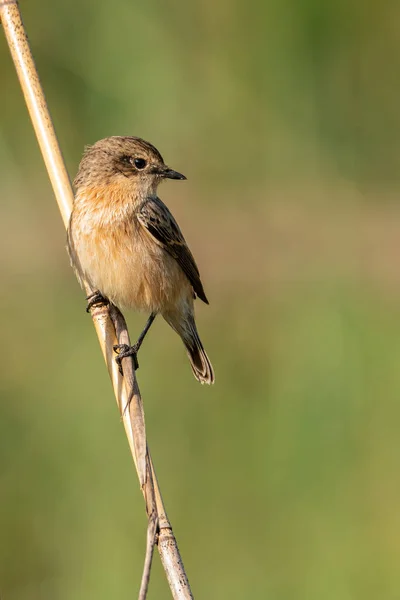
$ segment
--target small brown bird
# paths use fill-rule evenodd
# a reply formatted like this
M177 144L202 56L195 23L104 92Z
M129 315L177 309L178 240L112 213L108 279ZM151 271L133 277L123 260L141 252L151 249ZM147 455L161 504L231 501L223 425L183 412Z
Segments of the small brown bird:
M140 138L115 136L103 139L86 148L74 182L76 193L68 230L68 249L72 264L81 286L85 280L97 292L89 299L89 307L98 302L110 302L119 308L130 308L149 312L150 316L135 346L116 347L119 363L124 356L133 355L135 359L140 346L155 317L159 313L180 336L186 348L194 375L202 383L214 383L214 372L197 332L194 316L194 298L198 297L208 304L197 266L178 225L167 207L157 196L158 185L167 178L181 180L187 177L166 166L161 155L154 146Z

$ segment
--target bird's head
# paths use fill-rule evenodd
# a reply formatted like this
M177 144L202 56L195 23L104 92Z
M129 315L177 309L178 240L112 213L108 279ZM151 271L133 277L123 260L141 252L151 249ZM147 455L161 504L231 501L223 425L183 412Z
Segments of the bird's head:
M140 195L146 196L156 192L157 187L162 180L169 179L186 180L185 176L167 166L158 150L151 144L138 137L114 136L100 140L91 146L86 147L74 184L76 188L95 186L104 186L108 184L127 183L135 186Z

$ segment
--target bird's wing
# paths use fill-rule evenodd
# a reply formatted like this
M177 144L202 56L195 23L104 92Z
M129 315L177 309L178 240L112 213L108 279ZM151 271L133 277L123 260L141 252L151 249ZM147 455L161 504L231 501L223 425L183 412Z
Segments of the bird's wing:
M147 198L138 210L137 217L140 223L159 245L165 249L177 262L187 277L191 284L196 295L208 305L208 301L201 282L199 272L193 256L190 251L179 227L169 210L159 198Z

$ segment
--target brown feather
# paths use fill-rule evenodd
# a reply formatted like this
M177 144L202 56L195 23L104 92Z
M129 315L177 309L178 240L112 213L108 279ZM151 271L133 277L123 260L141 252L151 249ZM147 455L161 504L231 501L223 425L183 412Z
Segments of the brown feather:
M191 284L196 295L207 304L209 304L202 285L199 272L193 256L188 247L181 231L177 223L169 210L163 202L157 197L146 199L138 210L137 215L138 220L143 226L152 236L177 262L182 269Z

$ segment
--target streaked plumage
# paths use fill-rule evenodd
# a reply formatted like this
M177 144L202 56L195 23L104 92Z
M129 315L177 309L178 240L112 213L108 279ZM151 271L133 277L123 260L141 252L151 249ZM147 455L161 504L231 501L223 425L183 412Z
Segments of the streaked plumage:
M76 196L68 230L68 247L72 265L80 282L87 280L92 288L97 290L120 308L130 308L151 313L160 313L171 326L181 337L186 347L195 377L203 383L212 383L214 379L213 369L199 338L195 324L193 299L197 296L208 304L197 266L177 223L167 207L157 196L157 186L165 178L185 178L166 166L159 152L149 143L135 137L112 137L100 141L85 150L75 182ZM145 161L145 167L137 168L134 161Z

